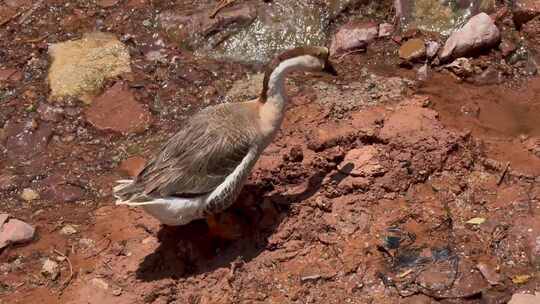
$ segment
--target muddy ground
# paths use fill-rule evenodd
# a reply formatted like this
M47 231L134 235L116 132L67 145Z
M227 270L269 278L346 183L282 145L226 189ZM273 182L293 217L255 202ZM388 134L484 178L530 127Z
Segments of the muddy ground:
M462 81L447 71L434 72L426 82L416 82L414 70L398 66L396 43L392 40L378 41L364 53L353 53L335 60L339 78L294 75L289 85L292 97L281 132L261 157L238 201L218 218L227 229L210 233L204 220L181 227L165 227L140 210L114 206L111 189L114 180L134 174L157 147L182 126L180 120L203 107L222 101L234 83L247 81L247 75L257 72L257 67L197 56L167 40L158 29L142 25L158 10L172 6L167 1L75 1L47 0L32 8L39 1L4 0L0 22L0 128L1 150L0 161L0 210L37 227L35 239L28 244L11 246L0 252L0 303L504 303L515 293L540 291L540 183L540 126L538 122L540 77L508 77L502 84L481 86ZM132 72L106 82L105 90L119 81L127 85L137 101L150 111L153 118L147 131L124 134L98 130L85 119L85 105L73 99L53 104L63 109L61 116L48 119L38 107L49 104L46 75L49 64L47 44L68 40L97 29L125 37L132 57ZM374 81L375 96L371 101L345 104L331 92L349 90L358 82ZM143 56L163 38L162 52L176 59L171 63L150 62ZM60 274L53 280L40 272L46 257L58 262ZM381 99L391 78L400 77L399 95ZM20 198L25 187L37 191L41 198L27 202ZM487 63L497 61L497 50L481 58ZM180 0L175 6L198 4Z

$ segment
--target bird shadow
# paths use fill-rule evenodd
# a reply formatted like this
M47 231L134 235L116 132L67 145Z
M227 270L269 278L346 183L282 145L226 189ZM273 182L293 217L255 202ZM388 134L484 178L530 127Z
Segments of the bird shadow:
M178 279L212 271L224 267L230 267L236 261L248 262L256 257L267 248L269 238L276 230L289 212L292 205L298 202L308 199L318 192L327 173L321 172L310 177L305 188L301 193L293 194L273 194L272 188L261 184L249 184L245 186L237 201L227 210L218 216L218 221L225 230L217 234L210 230L206 220L195 221L187 225L175 227L169 226L162 226L157 235L159 242L158 248L143 259L136 272L136 277L143 281L153 281L167 278Z

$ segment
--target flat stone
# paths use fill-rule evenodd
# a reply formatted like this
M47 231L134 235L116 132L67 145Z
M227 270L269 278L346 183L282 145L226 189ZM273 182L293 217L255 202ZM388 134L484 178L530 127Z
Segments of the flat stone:
M425 43L422 39L414 38L416 39L411 39L402 44L399 50L399 57L404 60L409 61L413 61L421 59L426 56L426 50Z
M40 197L39 193L34 190L29 188L24 188L20 195L20 196L22 199L28 202L39 199Z
M127 134L128 133L140 133L146 130L152 121L152 117L149 111L139 103L135 99L131 91L123 84L119 82L110 88L103 94L95 99L85 113L87 119L97 130L110 131Z
M35 231L33 227L26 223L22 221L15 219L11 219L0 228L0 249L10 244L24 243L29 241L33 239Z
M48 258L47 258L43 263L41 271L41 274L45 277L53 281L57 279L60 274L60 268L57 262L54 261Z
M130 64L130 56L127 48L112 34L99 32L85 33L81 39L63 42L51 45L49 48L49 53L52 58L52 62L48 76L48 81L51 88L51 99L59 99L70 96L79 98L87 103L91 102L91 97L98 93L102 86L105 80L131 71Z
M84 191L79 187L67 184L57 184L47 189L42 196L48 200L59 202L74 202L80 200L84 195Z
M509 304L536 304L540 303L540 293L536 292L534 295L532 294L518 293L520 294L514 294L508 303Z
M384 174L387 170L378 162L377 156L379 153L378 149L372 146L366 146L356 149L350 150L345 156L344 160L339 164L338 169L342 172L354 176L374 176Z
M119 171L131 177L136 177L144 168L146 164L146 160L143 158L139 156L134 156L125 160L121 163L119 167Z
M377 38L379 34L379 29L377 24L373 22L351 22L342 26L334 36L331 43L330 50L331 55L335 55L357 49L363 49L367 48L368 44Z
M43 198L50 201L65 203L66 202L72 202L80 200L84 195L84 190L76 185L71 184L60 175L53 175L43 180L43 184L45 185L45 189L42 195Z
M496 265L495 265L489 261L480 261L476 266L476 268L480 271L483 276L488 282L491 285L496 285L500 284L502 280L502 276L497 272L496 271Z
M489 49L497 45L501 39L501 35L499 30L490 16L484 13L481 13L471 18L460 30L453 33L446 42L440 55L440 59L443 61L447 61L455 58L472 55L477 52Z
M536 17L540 15L540 2L537 0L514 0L513 17L515 25L519 28L524 24Z
M6 123L5 132L7 154L9 158L17 160L23 160L30 159L41 153L46 149L53 132L50 124L43 122L38 123L34 120L30 120L22 122L12 122L11 120Z
M14 82L21 81L23 76L22 73L15 69L0 69L0 83L5 82L13 81Z
M489 286L478 271L472 271L470 270L473 265L470 264L465 261L460 261L458 276L454 282L455 268L449 260L447 261L433 264L426 268L418 277L416 283L430 291L429 292L429 296L440 298L464 298L479 294L484 290L488 290Z

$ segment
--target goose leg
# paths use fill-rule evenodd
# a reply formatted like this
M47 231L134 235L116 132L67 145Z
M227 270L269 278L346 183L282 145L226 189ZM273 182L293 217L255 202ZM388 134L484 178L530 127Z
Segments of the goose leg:
M213 214L209 215L206 219L208 227L208 234L211 236L226 240L236 240L240 238L242 234L242 227L239 218L233 214L229 212L225 212L218 214Z

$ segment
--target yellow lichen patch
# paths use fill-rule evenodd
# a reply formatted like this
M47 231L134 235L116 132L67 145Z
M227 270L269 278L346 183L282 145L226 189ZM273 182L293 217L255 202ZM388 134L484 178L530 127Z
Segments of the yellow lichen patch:
M91 97L98 93L106 79L131 71L130 64L130 56L127 49L114 35L100 32L87 33L83 35L82 39L58 43L50 46L49 51L52 61L48 76L48 80L51 90L51 99L60 99L66 97L75 97L80 99L87 103L91 102Z

